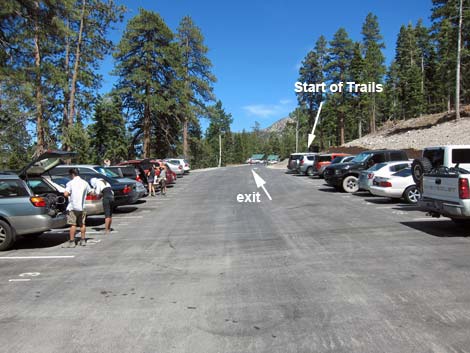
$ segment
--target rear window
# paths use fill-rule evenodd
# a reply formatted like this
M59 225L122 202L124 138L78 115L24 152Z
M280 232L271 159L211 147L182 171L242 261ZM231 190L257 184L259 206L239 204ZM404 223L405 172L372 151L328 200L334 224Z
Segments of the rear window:
M394 151L390 152L390 159L391 161L395 161L406 160L407 158L406 154L404 152L400 151Z
M29 196L28 192L22 183L18 180L1 180L0 183L0 198L19 197L25 196Z
M372 167L367 170L369 171L377 171L383 168L388 164L386 163L378 163L372 166Z
M409 167L411 166L407 163L402 163L404 164L398 164L390 166L390 171L393 172L397 172Z
M330 162L332 157L330 156L319 156L318 158L318 162Z
M315 156L306 156L308 160L313 161L315 158Z
M406 168L404 169L403 169L393 174L393 176L406 177L411 176L411 168Z
M26 181L28 185L33 192L33 193L38 194L52 193L56 191L55 190L42 180L32 180L30 179Z
M300 155L290 155L290 159L293 160L298 160L302 158L304 156Z
M340 163L343 157L338 157L340 156L336 157L332 160L331 164L333 164Z
M452 163L454 164L461 163L466 164L470 163L470 149L453 149L452 152Z

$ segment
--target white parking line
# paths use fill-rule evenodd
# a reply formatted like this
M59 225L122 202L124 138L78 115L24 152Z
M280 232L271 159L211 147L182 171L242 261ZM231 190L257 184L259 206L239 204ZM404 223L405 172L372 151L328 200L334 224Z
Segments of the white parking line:
M61 256L6 256L0 257L0 260L12 260L31 259L62 259L73 258L76 256L72 255L65 255Z
M427 217L423 217L419 218L414 218L411 220L416 221L450 221L450 219L443 218Z
M22 282L31 281L31 279L9 279L9 282Z
M113 216L113 219L132 219L143 218L143 216Z

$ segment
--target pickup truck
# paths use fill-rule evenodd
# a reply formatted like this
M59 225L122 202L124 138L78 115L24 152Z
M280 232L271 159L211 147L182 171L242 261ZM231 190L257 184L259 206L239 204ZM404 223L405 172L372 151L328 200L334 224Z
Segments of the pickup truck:
M446 146L427 148L423 151L423 158L413 161L412 173L415 181L421 190L422 196L418 203L421 209L433 217L448 217L458 224L465 224L470 223L470 145L460 145L458 146Z

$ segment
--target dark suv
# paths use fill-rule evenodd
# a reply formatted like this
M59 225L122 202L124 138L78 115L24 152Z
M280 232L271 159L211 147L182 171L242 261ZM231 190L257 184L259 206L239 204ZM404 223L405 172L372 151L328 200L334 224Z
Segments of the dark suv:
M357 192L359 189L358 179L361 171L368 169L377 163L381 163L391 161L403 161L408 160L408 158L405 151L399 150L373 150L360 153L351 161L347 163L341 163L328 166L324 172L324 177L327 184L349 193Z

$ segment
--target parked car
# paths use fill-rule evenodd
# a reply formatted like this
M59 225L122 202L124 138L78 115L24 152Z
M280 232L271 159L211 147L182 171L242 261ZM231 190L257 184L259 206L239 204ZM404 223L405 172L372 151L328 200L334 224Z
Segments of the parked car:
M103 167L107 170L109 170L123 178L123 177L138 181L145 185L148 183L145 171L144 170L140 165L134 165L128 164L130 165L119 165L115 166Z
M413 162L412 174L415 182L419 185L422 193L422 197L418 203L421 209L433 217L448 217L458 224L470 225L470 145L449 145L445 146L426 148L423 151L423 157Z
M102 174L84 171L83 173L80 173L80 177L85 180L90 184L90 180L93 178L99 178L103 179L109 183L114 193L114 207L115 207L133 204L137 201L135 189L132 188L135 187L135 184L130 185L127 183L123 183L113 178L108 177ZM51 180L56 183L60 185L65 187L66 182L70 180L70 175L51 175Z
M168 158L163 161L168 162L176 164L178 163L182 166L184 174L188 174L190 171L190 166L188 161L184 159L180 158Z
M183 169L182 165L179 164L179 162L174 162L166 161L166 165L168 169L175 173L177 177L183 177L184 173L184 169Z
M407 161L408 159L405 151L401 150L373 150L360 153L354 159L347 163L341 163L328 166L324 172L324 177L327 184L336 188L349 193L357 192L359 189L359 184L358 180L360 172L370 168L376 164L391 161Z
M86 196L85 203L85 208L87 215L99 215L104 213L103 204L101 198L97 195L90 194ZM57 177L46 177L51 185L53 185L57 190L63 194L65 191L66 184L70 181L70 177L55 176ZM90 186L91 188L91 183Z
M319 178L323 178L324 176L324 170L330 165L334 164L350 162L351 160L355 158L355 155L348 155L344 156L338 156L333 159L330 164L326 164L322 165L318 171L318 174Z
M316 159L318 155L318 153L312 153L308 152L310 153L305 153L298 159L297 168L297 172L302 175L313 175L314 165Z
M299 160L302 158L305 153L294 153L290 154L287 166L288 170L289 170L292 172L296 172Z
M400 161L396 162L390 162L378 163L373 166L365 171L361 171L359 178L359 190L369 191L375 177L388 177L395 173L399 171L407 168L411 168L411 161Z
M318 175L321 179L323 176L323 172L326 167L326 166L330 165L333 160L337 157L342 157L349 156L348 154L342 153L328 153L324 154L319 154L315 159L315 161L313 167L309 174L307 171L307 175L311 176Z
M267 164L276 164L280 162L280 158L279 155L269 155L266 160L267 162Z
M373 183L370 187L370 191L373 195L398 199L403 198L407 203L416 204L420 200L421 194L413 179L410 166L386 177L382 176L377 176L373 179Z
M68 172L70 168L75 168L79 170L80 176L87 174L93 174L97 173L105 177L108 182L113 179L119 183L126 185L130 188L129 195L129 200L133 203L137 202L138 199L143 197L146 195L140 191L139 193L138 189L141 190L137 184L137 181L129 178L121 177L116 173L109 170L105 167L94 165L76 164L78 165L60 165L50 170L49 173L51 175L68 176Z
M261 164L265 162L265 155L263 154L254 154L248 159L247 163L250 164Z
M53 204L45 197L35 195L23 180L19 176L11 174L2 174L0 177L0 252L9 249L15 242L16 236L37 235L47 231L53 228L60 228L66 226L66 217L64 212L58 207L57 200ZM65 198L62 203L65 204Z

